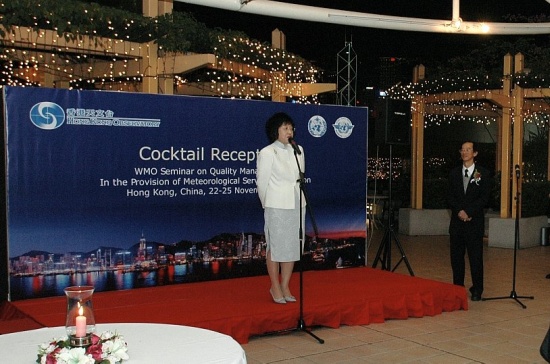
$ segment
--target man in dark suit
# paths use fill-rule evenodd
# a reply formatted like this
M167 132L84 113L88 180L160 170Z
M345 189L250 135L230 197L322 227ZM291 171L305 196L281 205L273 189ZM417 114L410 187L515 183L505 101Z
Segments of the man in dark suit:
M460 153L463 164L452 169L449 176L449 184L448 201L451 212L449 231L450 237L450 253L454 284L464 286L465 266L465 255L467 251L472 279L472 285L470 289L472 301L480 301L483 290L483 247L484 225L484 209L489 201L491 186L491 180L488 170L476 164L474 158L479 154L472 141L463 142Z

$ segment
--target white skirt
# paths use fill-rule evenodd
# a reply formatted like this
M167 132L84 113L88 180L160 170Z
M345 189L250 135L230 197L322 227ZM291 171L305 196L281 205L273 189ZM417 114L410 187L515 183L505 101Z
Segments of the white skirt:
M275 262L286 262L299 261L301 253L300 250L299 229L300 225L300 212L299 208L291 209L282 209L266 207L264 212L265 224L264 229L267 246L267 252L271 252L271 260ZM302 231L305 232L305 208L302 208ZM299 207L299 198L294 205Z

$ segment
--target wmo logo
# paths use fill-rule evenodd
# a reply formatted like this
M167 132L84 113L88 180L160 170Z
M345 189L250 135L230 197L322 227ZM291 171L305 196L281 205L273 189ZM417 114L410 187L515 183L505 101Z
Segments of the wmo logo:
M33 124L37 127L41 129L48 130L52 130L57 128L61 126L65 121L65 112L58 104L50 102L41 102L36 104L31 108L30 113L30 118Z

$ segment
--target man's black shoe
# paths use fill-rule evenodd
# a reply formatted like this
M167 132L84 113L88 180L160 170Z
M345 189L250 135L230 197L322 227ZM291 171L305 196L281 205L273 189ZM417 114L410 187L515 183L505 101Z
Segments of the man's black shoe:
M474 287L470 287L469 290L471 294L471 300L474 301L480 301L481 299L481 293L474 289Z

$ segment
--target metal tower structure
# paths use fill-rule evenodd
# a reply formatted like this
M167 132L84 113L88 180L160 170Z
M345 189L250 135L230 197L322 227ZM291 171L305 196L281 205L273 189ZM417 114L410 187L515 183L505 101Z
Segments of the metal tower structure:
M339 105L356 106L357 86L357 56L352 46L352 42L346 42L345 47L337 54L337 104Z

